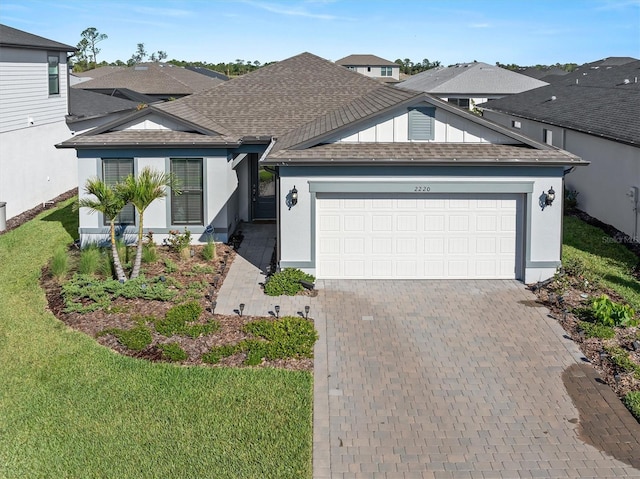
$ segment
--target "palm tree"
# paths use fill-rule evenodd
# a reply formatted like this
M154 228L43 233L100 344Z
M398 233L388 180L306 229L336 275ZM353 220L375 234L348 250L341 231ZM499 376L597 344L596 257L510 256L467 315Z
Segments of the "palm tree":
M86 193L94 196L95 198L88 197L79 199L77 206L89 208L91 213L98 212L103 213L110 223L110 239L112 256L117 279L120 281L126 281L126 277L118 253L115 236L115 219L120 212L129 201L127 196L124 191L120 191L115 187L109 186L102 180L98 178L89 178L86 183L84 189Z
M143 247L143 236L144 212L151 203L157 199L163 198L167 196L167 187L173 188L174 193L181 193L177 188L177 184L173 176L170 174L153 169L149 167L144 167L137 177L133 175L127 176L122 183L116 186L116 190L133 204L137 211L139 217L137 250L133 268L130 278L137 278L140 272Z

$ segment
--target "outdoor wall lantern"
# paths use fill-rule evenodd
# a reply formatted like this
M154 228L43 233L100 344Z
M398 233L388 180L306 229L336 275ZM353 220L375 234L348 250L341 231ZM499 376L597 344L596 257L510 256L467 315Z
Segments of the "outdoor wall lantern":
M548 206L552 205L553 201L555 200L555 192L553 189L553 187L551 187L546 194L545 203Z
M297 204L298 198L298 191L294 185L293 189L291 191L291 202L292 206L295 206Z

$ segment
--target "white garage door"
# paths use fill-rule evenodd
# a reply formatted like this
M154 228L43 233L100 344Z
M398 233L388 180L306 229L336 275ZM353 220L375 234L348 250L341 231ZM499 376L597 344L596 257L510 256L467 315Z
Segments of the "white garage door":
M517 214L521 197L513 194L446 194L425 196L325 194L319 193L316 202L316 276L321 279L342 278L386 278L409 279L480 278L511 279L516 277L517 240L520 236L517 231Z

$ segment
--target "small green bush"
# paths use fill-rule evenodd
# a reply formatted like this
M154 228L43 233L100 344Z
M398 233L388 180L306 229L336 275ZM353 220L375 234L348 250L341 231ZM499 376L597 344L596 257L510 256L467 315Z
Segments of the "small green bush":
M599 297L592 300L592 304L593 314L596 321L606 326L613 327L620 327L637 326L638 321L634 319L635 312L629 305L617 303L611 300L607 295L604 294Z
M265 293L270 296L288 295L293 296L304 289L300 282L303 281L314 282L315 280L314 276L303 272L301 270L293 268L286 268L281 271L277 272L270 276L265 284L264 289Z
M51 262L51 267L50 265L51 272L54 277L59 279L63 277L67 274L68 270L68 256L67 252L64 248L60 247L55 249Z
M222 358L231 356L239 351L239 347L236 345L224 345L222 346L213 347L209 352L202 355L203 362L211 364L215 364L219 362Z
M191 269L191 272L195 274L210 274L215 272L215 270L212 266L206 265L194 264Z
M203 258L207 261L210 261L216 257L216 244L213 242L209 241L203 248L201 253Z
M188 336L194 338L213 333L219 329L220 325L217 321L211 320L204 324L186 324L197 321L203 310L199 303L194 301L175 306L169 310L163 318L155 320L155 327L157 332L168 337L176 334Z
M170 248L176 252L180 253L184 250L190 246L191 240L191 233L185 226L183 234L178 230L173 230L169 231L169 235L166 241Z
M177 271L178 269L177 264L169 258L165 258L164 260L165 268L165 272L168 273L172 273Z
M103 254L100 248L96 245L92 244L80 252L80 258L78 267L78 271L80 274L93 275L100 271L103 259Z
M187 353L182 349L178 343L168 343L166 344L158 344L159 349L161 349L162 353L162 358L169 361L185 361L188 357Z
M615 331L613 328L599 324L589 322L585 321L579 321L580 328L585 332L586 337L589 338L612 339L615 335Z
M98 336L109 334L113 334L121 344L129 349L137 351L145 349L152 341L151 331L147 327L139 325L131 329L126 330L124 329L118 329L114 328L106 329L99 333Z
M303 318L291 316L287 316L275 321L271 320L259 320L246 324L244 328L245 332L258 336L268 341L267 355L268 359L274 359L292 357L312 357L313 351L313 347L318 337L313 325L310 321Z
M640 365L635 364L630 358L628 352L621 347L617 346L613 347L605 347L605 351L607 351L611 357L613 363L622 371L626 373L633 373L636 378L640 380Z
M623 399L624 404L630 411L635 418L640 422L640 391L634 391L628 393Z

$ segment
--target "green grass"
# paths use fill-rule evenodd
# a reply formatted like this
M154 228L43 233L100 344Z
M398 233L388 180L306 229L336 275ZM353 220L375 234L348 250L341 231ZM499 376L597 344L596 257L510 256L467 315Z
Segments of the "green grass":
M0 478L7 479L30 477L83 478L148 478L171 477L224 478L311 478L311 460L312 376L306 373L269 369L260 370L174 366L168 363L153 363L118 355L83 334L70 330L47 311L44 293L38 285L41 269L56 248L70 243L77 228L77 215L71 211L71 200L55 210L45 212L34 220L0 237L0 379Z
M631 271L638 262L638 258L622 245L616 243L600 229L592 226L574 217L566 216L564 220L563 264L570 264L573 271L580 270L587 279L592 282L598 282L616 292L632 307L637 311L640 311L640 282L632 276Z

